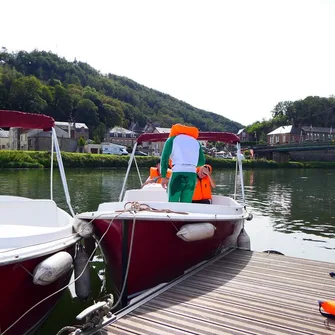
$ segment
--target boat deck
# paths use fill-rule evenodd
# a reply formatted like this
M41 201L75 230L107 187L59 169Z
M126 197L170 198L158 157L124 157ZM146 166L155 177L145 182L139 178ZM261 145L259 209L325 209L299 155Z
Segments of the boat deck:
M335 280L330 277L329 272L335 271L335 264L284 256L275 254L255 252L240 250L235 250L213 260L138 302L133 306L129 306L117 313L117 321L104 329L106 334L250 334L289 334L335 334L335 320L325 318L318 311L318 300L330 300L335 298Z

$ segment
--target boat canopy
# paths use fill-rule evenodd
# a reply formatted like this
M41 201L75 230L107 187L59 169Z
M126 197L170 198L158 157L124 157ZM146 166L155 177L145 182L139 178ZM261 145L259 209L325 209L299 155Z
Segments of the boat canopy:
M51 131L51 144L50 167L50 199L53 200L53 167L54 149L55 149L58 165L65 194L67 203L69 207L71 213L74 218L75 214L71 205L71 201L68 189L66 178L59 145L55 128L54 129L55 121L52 117L42 114L38 114L30 113L8 110L0 110L0 127L10 127L28 129L41 129L45 131Z
M0 110L0 127L11 127L29 129L43 129L44 131L48 131L54 127L55 121L52 117L46 115L40 114L29 113L16 111L6 110Z
M227 132L199 132L199 136L198 136L197 140L204 140L221 142L230 143L236 144L236 143L240 142L240 138L235 134ZM169 135L169 133L145 133L140 135L137 139L137 143L140 144L144 142L162 142L168 139Z

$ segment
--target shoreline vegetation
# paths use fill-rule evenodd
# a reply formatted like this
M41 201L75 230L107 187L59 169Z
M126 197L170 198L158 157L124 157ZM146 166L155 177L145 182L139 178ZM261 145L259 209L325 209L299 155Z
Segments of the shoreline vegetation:
M67 168L117 168L122 167L126 168L128 165L129 156L110 155L102 154L72 153L62 152L63 165ZM50 152L46 151L28 151L6 150L0 150L0 168L50 168ZM243 161L243 169L266 168L335 168L335 162L315 162L311 161L305 162L297 162L279 163L262 159L256 160L246 160ZM230 159L219 159L206 156L206 162L216 168L235 168L237 161ZM139 167L150 167L157 165L158 157L152 156L143 157L137 155L136 160ZM57 166L56 156L54 153L54 165Z

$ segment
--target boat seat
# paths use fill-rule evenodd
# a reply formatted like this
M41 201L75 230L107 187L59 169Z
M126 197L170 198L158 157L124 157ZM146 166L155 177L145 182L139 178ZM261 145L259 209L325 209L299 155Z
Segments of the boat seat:
M31 226L44 227L58 227L59 225L57 218L57 206L53 200L43 199L34 200L32 199L28 199L2 198L1 196L0 201L1 225Z
M0 234L0 249L2 250L32 246L54 241L72 235L72 226L71 217L65 212L59 209L53 200L43 199L31 199L16 197L10 197L0 196L0 211L1 215Z
M71 236L72 232L72 227L39 227L33 226L11 225L0 225L0 250L7 250L15 248L21 248L39 245L50 242L57 241L57 240Z
M157 186L159 187L146 187L141 189L127 190L125 193L124 200L122 200L126 202L131 201L146 201L163 202L167 202L168 198L167 191L159 185Z

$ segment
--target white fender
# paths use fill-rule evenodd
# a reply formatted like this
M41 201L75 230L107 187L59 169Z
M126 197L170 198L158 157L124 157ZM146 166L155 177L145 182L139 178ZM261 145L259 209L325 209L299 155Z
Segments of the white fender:
M73 261L72 256L68 253L64 251L61 251L49 257L40 263L36 266L33 272L33 280L34 284L40 285L44 286L52 283L72 269L72 265Z
M85 238L89 237L93 235L93 224L90 222L85 221L78 218L75 218L73 226L75 231L82 237Z
M206 239L213 237L214 234L216 229L215 226L210 223L195 223L193 224L189 224L183 225L177 233L176 235L183 240L188 242L191 241L196 241Z
M237 245L237 239L240 233L243 228L244 220L236 220L238 221L234 222L234 230L232 234L226 237L224 241L223 240L223 245L226 247L232 247Z
M240 233L237 239L237 244L238 248L247 250L251 250L251 246L250 239L249 235L247 233L244 228L243 228Z

